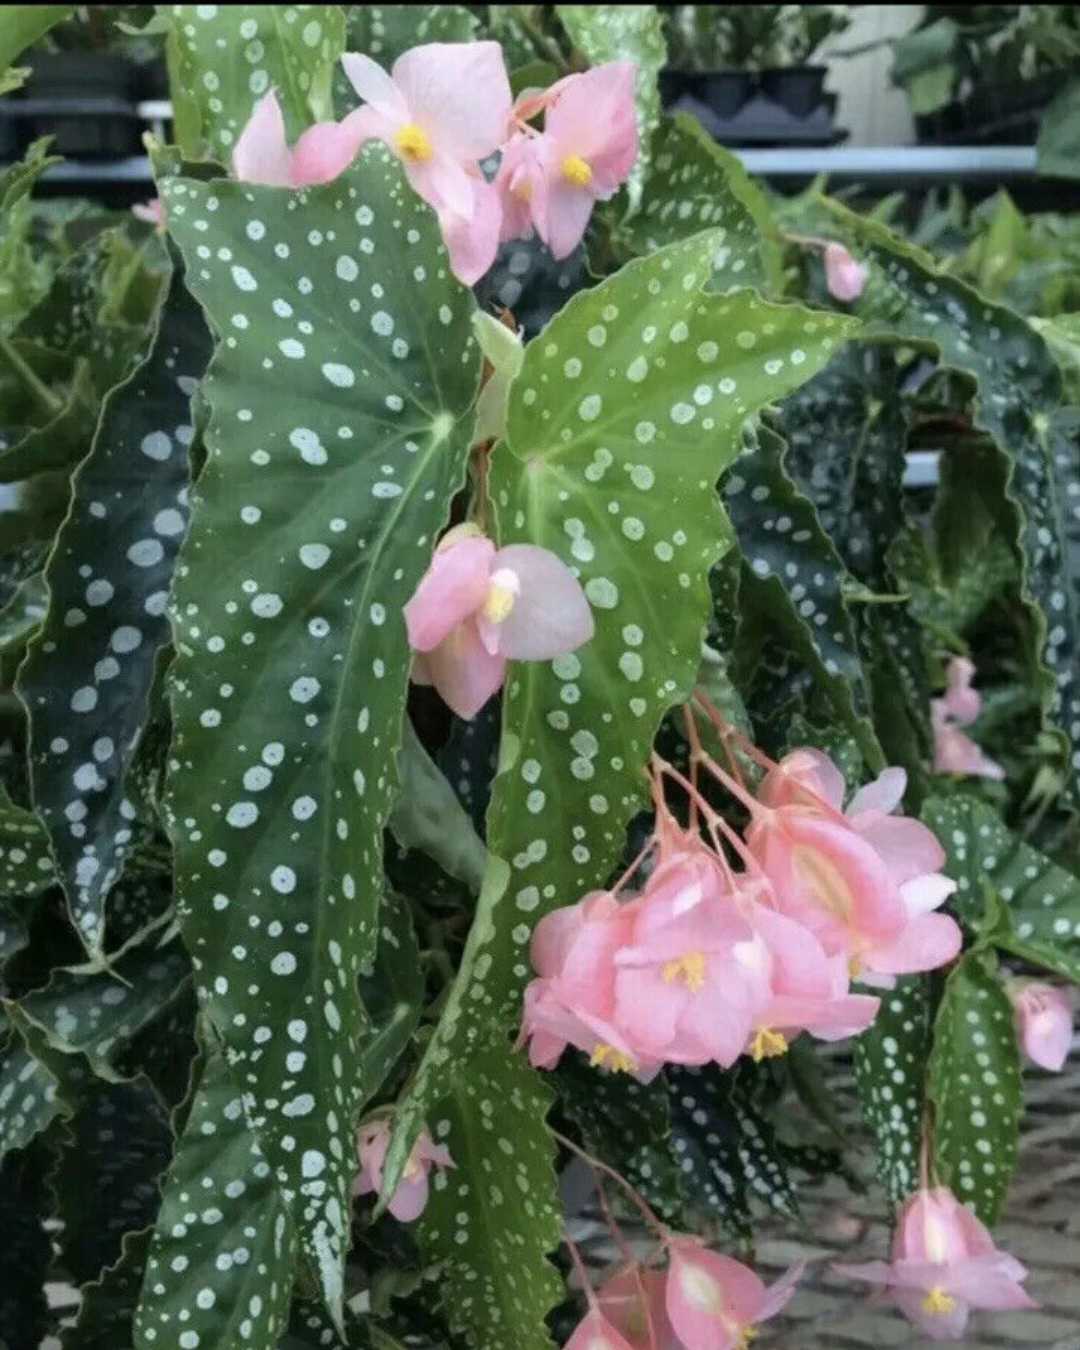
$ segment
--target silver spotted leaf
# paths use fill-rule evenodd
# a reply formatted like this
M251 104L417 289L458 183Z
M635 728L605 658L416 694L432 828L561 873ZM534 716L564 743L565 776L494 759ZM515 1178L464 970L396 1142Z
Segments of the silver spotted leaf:
M946 874L957 882L957 890L949 902L968 925L1004 950L1080 983L1080 879L1010 831L992 807L967 794L927 799L922 810L922 819L934 832L947 852ZM988 892L1003 902L996 915L991 908L989 932L986 927ZM997 924L998 917L1006 920L1004 927Z
M651 142L660 120L659 72L666 62L667 53L662 21L655 5L557 5L556 11L570 39L592 66L623 60L633 62L636 67L635 90L639 144L638 158L626 184L631 213L638 208L651 157Z
M471 328L472 296L450 276L433 214L410 190L395 158L374 142L336 182L302 193L174 178L164 188L171 229L187 259L187 280L222 338L203 387L212 412L205 438L209 458L194 492L192 521L174 588L173 744L167 796L181 920L205 1013L228 1048L230 1072L246 1099L245 1118L274 1170L287 1231L275 1250L279 1282L298 1241L334 1315L340 1317L341 1267L346 1247L356 1112L369 1089L357 1067L363 1017L356 977L374 961L382 888L382 832L391 808L409 663L402 609L424 571L464 472L480 363ZM325 1170L319 1203L303 1195L302 1160L318 1155Z
M70 1107L62 1097L60 1080L31 1049L29 1043L35 1040L33 1029L25 1026L15 1008L0 1008L0 1161L9 1153L24 1149L58 1117L70 1113Z
M228 5L173 5L165 7L171 21L171 71L173 87L182 91L184 116L178 118L178 142L186 158L208 158L230 164L233 149L258 100L273 89L277 94L290 144L313 122L332 119L331 87L335 66L344 48L345 18L342 7L333 5Z
M974 387L973 422L990 435L1009 464L1008 495L1022 512L1018 543L1024 557L1023 594L1033 610L1044 668L1041 689L1044 709L1066 744L1080 735L1080 589L1075 586L1066 536L1070 487L1077 482L1074 464L1063 472L1051 427L1062 397L1062 375L1044 338L1011 309L985 300L976 290L943 271L921 250L898 239L887 228L830 203L839 229L871 269L870 280L855 310L866 323L865 334L926 347L939 353L942 367L961 373ZM1080 766L1080 743L1072 747L1068 792L1075 799Z
M991 1226L998 1218L1016 1162L1022 1095L1019 1052L1012 1004L996 973L996 961L990 952L975 950L965 955L949 975L933 1028L933 1049L929 1060L927 1086L934 1105L934 1162L938 1178L974 1209L981 1220Z
M547 1314L564 1296L563 1280L546 1256L560 1241L561 1229L554 1170L554 1145L545 1122L554 1096L537 1074L507 1048L497 1047L476 1058L458 1078L429 1123L435 1141L448 1147L456 1167L444 1170L433 1183L429 1203L417 1225L418 1239L426 1259L443 1263L444 1303L452 1328L472 1350L490 1350L496 1346L513 1346L523 1350L552 1350L553 1343L543 1322Z
M835 720L856 739L867 762L874 770L885 767L869 715L870 699L859 651L855 627L845 599L845 585L850 577L832 542L821 525L812 502L803 495L784 468L784 440L764 425L747 428L745 449L723 480L723 498L745 562L740 594L741 603L767 619L772 635L782 634L787 649L795 653L829 703Z
M107 899L132 846L138 796L128 779L148 717L158 655L172 639L166 611L174 564L188 523L189 449L194 433L189 402L211 354L207 326L177 267L156 316L150 351L130 376L107 395L90 451L74 476L70 509L57 537L45 571L51 608L20 669L17 688L30 716L30 765L33 800L48 829L74 926L92 959L104 958Z
M664 713L692 691L711 608L709 571L729 545L730 532L714 485L740 449L743 420L820 369L852 328L845 318L765 303L749 290L720 296L706 292L718 236L712 230L630 263L603 283L574 297L526 349L523 369L511 387L507 435L491 455L490 488L501 544L532 543L551 549L578 573L595 618L595 637L580 650L551 661L511 665L504 693L503 735L488 821L489 866L461 968L400 1120L387 1165L388 1184L404 1164L424 1112L474 1048L517 1022L532 928L543 914L606 882L622 853L627 822L648 803L643 768Z
M22 901L39 893L55 881L55 872L46 831L37 815L13 802L5 789L0 786L0 899Z
M617 243L637 253L649 252L711 226L719 230L712 286L717 289L751 285L765 292L779 290L781 278L779 247L771 237L773 230L768 207L761 190L750 178L737 157L717 144L696 119L684 112L664 117L654 138L652 160L645 176L640 211L617 229Z
M919 1161L925 1105L925 1076L930 1047L930 989L926 975L898 976L895 989L882 993L880 1008L872 1026L854 1040L855 1078L862 1114L875 1139L877 1175L893 1207L898 1207L919 1185Z

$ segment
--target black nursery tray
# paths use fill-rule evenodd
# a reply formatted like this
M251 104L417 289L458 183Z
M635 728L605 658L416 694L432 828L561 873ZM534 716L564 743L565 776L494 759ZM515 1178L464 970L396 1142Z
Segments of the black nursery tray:
M826 94L812 112L798 118L778 103L759 93L747 101L734 116L720 116L710 107L689 95L684 95L669 105L671 111L686 112L698 119L707 132L722 144L741 147L792 146L820 147L838 144L847 139L849 131L835 127L832 119L836 104L836 95Z
M14 139L24 145L43 135L54 136L52 150L69 158L114 158L135 153L139 150L142 123L134 106L125 99L103 97L78 99L28 98L4 101L0 108L0 115Z

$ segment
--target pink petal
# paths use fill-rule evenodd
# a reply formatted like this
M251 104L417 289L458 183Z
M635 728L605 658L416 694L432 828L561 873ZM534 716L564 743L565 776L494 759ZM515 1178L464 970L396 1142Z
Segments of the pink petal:
M517 660L547 660L575 650L591 639L594 633L594 623L591 610L580 583L566 565L552 551L533 545L522 544L504 547L494 556L493 569L507 568L520 579L521 591L512 609L500 626L500 650L507 657Z
M958 888L956 882L940 873L929 873L916 877L900 885L900 894L909 916L912 917L935 910Z
M622 182L630 172L637 155L637 137L634 98L636 67L630 61L608 63L563 80L545 118L545 131L563 147L562 154L575 154L585 159L596 172L598 158L604 160L607 174Z
M975 666L968 658L956 656L950 660L947 670L947 690L941 702L945 714L960 725L968 725L976 720L981 710L982 696L971 687L975 672Z
M519 133L512 138L503 149L495 186L500 195L502 210L500 237L502 241L525 237L533 229L535 220L546 217L547 180L542 149L537 143L542 137L530 137Z
M984 777L998 781L1005 779L1005 771L1002 766L988 757L976 743L956 726L939 723L935 728L935 747L934 772Z
M427 666L434 686L442 699L460 717L470 721L504 683L506 660L500 655L492 656L485 650L473 622L465 621L450 632L440 644L427 654Z
M333 181L354 159L364 137L363 124L346 118L341 122L324 122L315 124L304 131L293 148L291 163L291 181L294 186L299 187Z
M617 1022L632 1043L640 1046L649 1056L662 1055L674 1041L679 1022L692 996L682 983L664 981L658 968L621 969L615 977L616 1004L615 1013ZM739 1054L743 1041L734 1052Z
M873 782L859 789L854 795L846 810L847 816L852 817L863 811L874 810L889 814L900 805L906 788L907 778L906 771L898 767L888 767Z
M942 1283L947 1292L973 1307L990 1310L1031 1309L1039 1306L1021 1286L1015 1275L1015 1267L1020 1265L1006 1254L996 1251L989 1254L961 1261L948 1268L946 1276ZM1019 1266L1023 1276L1027 1274L1026 1268Z
M256 105L234 148L232 161L233 173L239 181L272 186L291 186L291 156L287 145L283 116L275 93L272 89Z
M793 1265L771 1286L766 1289L764 1301L757 1315L757 1321L764 1321L774 1316L785 1307L795 1293L797 1285L805 1270L805 1261L799 1261Z
M436 548L430 565L404 609L409 642L414 651L429 652L441 643L453 629L482 606L488 590L491 561L495 555L494 544L484 536L475 535L462 537L448 546Z
M1061 1071L1071 1048L1072 1038L1072 1007L1064 991L1043 983L1033 982L1023 986L1014 997L1020 1043L1026 1055L1039 1066L1053 1072Z
M622 1267L597 1290L597 1302L611 1323L627 1338L634 1350L679 1350L665 1307L666 1274L660 1271L636 1265Z
M899 936L888 943L868 948L863 955L863 961L867 968L877 972L896 975L936 969L954 959L962 947L962 935L958 925L950 916L929 912L912 919Z
M862 294L869 274L867 268L855 260L843 245L831 242L825 249L824 258L827 288L833 297L845 303L853 301Z
M411 1222L418 1218L426 1206L429 1195L429 1185L426 1172L422 1172L417 1178L401 1180L388 1204L389 1211L399 1222Z
M815 748L805 747L792 751L767 773L758 790L758 798L767 805L776 807L792 804L813 806L823 803L838 812L842 809L845 786L843 775L829 757Z
M480 178L469 178L472 201L471 217L467 220L448 211L439 210L438 219L454 275L466 285L474 285L492 266L497 252L500 235L502 206L497 190Z
M878 811L863 811L851 820L852 828L871 846L887 867L892 883L897 886L923 874L939 872L945 861L945 852L931 830L920 822L909 817L885 815Z
M547 163L546 168L548 187L543 218L534 217L538 233L556 260L566 258L582 240L590 218L595 199L587 187L580 187L567 182L560 172Z
M690 1241L676 1241L669 1246L671 1259L666 1292L666 1305L671 1324L686 1350L732 1350L740 1342L742 1331L759 1319L765 1300L765 1288L757 1275L737 1261L710 1251Z
M160 198L156 197L145 202L133 204L131 208L132 214L142 222L149 223L160 229L165 228L165 210L164 205Z
M367 55L346 52L341 58L343 68L358 96L390 122L395 129L410 120L410 111L403 93L388 73Z
M888 1263L878 1260L870 1262L855 1264L834 1263L830 1268L836 1274L842 1277L867 1282L886 1287L891 1284L892 1268Z
M598 1308L594 1308L577 1327L565 1346L565 1350L635 1350L622 1334L612 1325Z
M923 1306L927 1294L926 1290L895 1289L892 1296L906 1318L933 1341L953 1341L962 1339L970 1313L969 1305L956 1299L953 1306L948 1312L927 1312Z
M495 151L506 138L506 129L512 102L501 46L492 40L466 43L433 43L412 48L399 57L392 68L393 81L400 90L408 107L409 117L426 131L436 148L459 161L479 161Z
M444 211L470 221L474 208L474 179L467 171L463 163L453 158L444 151L436 150L430 159L423 161L404 159L405 171L411 185L420 197L440 213L440 222Z

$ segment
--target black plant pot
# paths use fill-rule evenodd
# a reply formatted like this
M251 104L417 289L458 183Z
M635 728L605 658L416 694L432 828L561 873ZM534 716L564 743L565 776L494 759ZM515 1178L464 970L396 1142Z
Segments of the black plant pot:
M809 116L822 102L827 67L821 66L801 66L763 71L760 78L762 91L765 96L781 106L795 117L802 118Z
M735 116L754 94L756 85L756 75L750 71L734 69L724 69L712 71L688 71L666 70L661 72L660 81L661 95L666 107L685 95L709 108L720 117L729 118Z
M53 150L70 158L119 157L135 153L139 147L139 126L134 105L135 68L125 59L109 53L81 52L36 55L18 114L23 120L24 137L28 140L44 135L54 136Z
M156 59L142 63L136 69L136 91L140 100L168 100L170 93L167 65L164 59Z

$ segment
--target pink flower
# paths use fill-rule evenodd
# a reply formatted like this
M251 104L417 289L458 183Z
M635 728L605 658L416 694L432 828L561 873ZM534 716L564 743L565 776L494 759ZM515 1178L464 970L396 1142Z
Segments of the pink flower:
M239 181L265 185L296 188L332 181L353 161L363 139L360 129L347 121L318 123L304 131L291 151L288 147L283 116L276 94L272 89L256 105L233 150L233 173Z
M160 232L166 228L165 206L160 197L155 197L145 202L133 204L131 210L136 219L155 226Z
M631 1350L683 1350L668 1317L665 1299L667 1277L665 1272L638 1265L621 1266L597 1291L597 1302L610 1323L623 1335Z
M471 719L503 683L507 660L547 660L575 650L593 637L593 616L579 582L553 552L533 545L510 545L500 550L472 524L453 528L440 542L430 566L404 610L409 642L417 656L412 674L415 682L433 684L446 703L461 717Z
M530 1062L536 1067L553 1068L569 1043L589 1054L593 1064L615 1072L630 1072L645 1082L659 1071L660 1059L646 1055L617 1020L614 954L628 942L634 915L633 905L623 905L609 892L593 892L575 905L559 909L542 918L533 935L530 958L538 976L525 990L523 1021L518 1044L529 1041Z
M415 47L398 58L389 75L368 56L351 53L342 56L345 72L365 105L344 119L352 134L384 141L398 156L415 191L436 210L456 275L470 285L490 267L497 249L501 219L500 195L484 180L477 163L492 154L504 142L511 105L511 95L500 46L492 41L456 44L434 43Z
M1045 1069L1056 1072L1061 1070L1070 1051L1072 1039L1072 1008L1065 990L1041 982L1016 980L1009 983L1008 991L1014 1005L1019 1041L1024 1053L1036 1064Z
M616 1019L632 1043L654 1058L697 1066L713 1060L728 1068L741 1054L757 1016L769 1001L769 957L763 943L733 904L728 885L714 857L703 846L691 846L659 867L634 903L629 941L615 954Z
M432 1165L447 1169L455 1165L447 1149L434 1143L428 1132L424 1129L413 1148L401 1179L388 1204L389 1212L401 1222L411 1222L421 1214L427 1203L429 1192L428 1175ZM377 1118L361 1124L358 1133L358 1152L361 1170L354 1187L354 1194L381 1193L382 1171L391 1136L390 1122L385 1118Z
M634 1348L611 1323L598 1308L592 1308L566 1343L565 1350L634 1350Z
M635 66L626 61L604 64L582 74L569 76L516 109L519 119L545 109L544 133L524 132L507 143L496 182L502 194L504 215L503 238L520 237L531 224L556 259L566 257L582 239L595 202L609 199L629 175L638 155L638 141L634 102Z
M931 716L935 741L934 769L936 773L978 776L999 780L1005 777L1005 768L984 754L981 748L959 728L973 723L981 712L981 695L970 686L976 669L968 658L952 657L947 668L947 688L944 697L931 701Z
M952 959L961 948L961 932L952 918L933 912L956 887L938 871L946 856L931 831L919 822L895 814L907 781L903 769L886 769L875 782L859 790L843 813L844 780L828 757L813 749L794 750L763 779L746 842L772 884L779 909L811 931L829 955L843 953L862 976L889 987L897 974L932 969Z
M827 288L834 298L847 304L859 298L863 291L868 277L868 270L866 266L856 261L844 246L835 242L830 242L824 249L824 262Z
M1028 1271L1019 1261L996 1248L987 1229L946 1187L922 1188L906 1202L899 1216L893 1242L892 1261L833 1267L840 1274L883 1286L909 1320L933 1340L960 1340L972 1309L1016 1309L1037 1307L1020 1285Z
M670 1266L666 1289L666 1308L674 1331L685 1350L743 1350L756 1324L775 1316L791 1298L802 1272L802 1264L793 1267L768 1290L754 1271L734 1259L711 1252L694 1239L682 1238L670 1242Z

